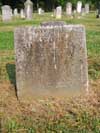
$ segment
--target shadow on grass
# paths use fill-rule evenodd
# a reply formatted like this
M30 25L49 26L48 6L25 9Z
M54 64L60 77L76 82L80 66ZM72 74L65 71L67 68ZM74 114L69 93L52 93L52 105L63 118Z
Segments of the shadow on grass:
M7 71L9 78L9 79L12 85L13 83L14 86L16 95L17 97L17 93L16 82L16 77L15 64L11 64L9 62L6 66Z

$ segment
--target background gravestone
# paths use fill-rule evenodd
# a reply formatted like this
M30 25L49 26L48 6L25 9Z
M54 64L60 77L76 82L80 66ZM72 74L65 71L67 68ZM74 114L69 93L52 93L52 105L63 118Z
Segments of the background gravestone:
M41 15L42 13L42 8L38 8L38 14Z
M87 4L89 3L85 4L85 13L88 14L89 12L89 4Z
M33 2L32 4L31 0L27 0L25 3L25 16L27 20L31 20L33 17Z
M82 11L82 3L83 2L79 1L77 3L77 13L81 13Z
M44 14L44 10L42 8L38 8L38 13L39 15L43 15Z
M100 1L97 6L97 10L98 8L97 12L97 16L95 17L100 18Z
M21 9L20 11L20 15L21 19L25 19L25 14L24 9Z
M43 22L42 21L41 26L62 26L67 24L63 21L50 21L48 22Z
M14 10L14 16L17 17L19 16L18 11L18 9L16 7Z
M88 87L88 79L87 58L86 41L85 34L85 30L83 26L75 25L77 26L71 25L64 25L62 26L57 26L27 27L17 28L15 31L15 42L16 64L16 73L17 85L18 95L19 99L29 99L38 97L39 99L42 95L42 97L55 96L62 96L62 97L70 95L80 93L83 89L84 93Z
M59 5L56 9L56 17L57 19L61 19L62 15L62 7L60 6Z
M53 15L55 18L56 14L56 9L54 9L53 11Z
M82 16L84 16L86 12L85 13L85 8L82 8L82 13L81 11Z
M12 12L12 10L10 6L8 5L4 5L6 6L2 6L2 20L5 22L11 21L12 19L12 15L13 17Z
M72 5L69 1L66 6L66 15L71 16L72 14Z

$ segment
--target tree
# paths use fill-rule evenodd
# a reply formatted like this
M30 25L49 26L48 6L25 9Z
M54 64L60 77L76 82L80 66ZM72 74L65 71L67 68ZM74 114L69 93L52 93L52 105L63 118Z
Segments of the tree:
M49 9L49 11L55 8L56 6L61 5L63 7L65 7L67 2L71 2L72 3L74 8L76 7L77 1L80 1L78 0L32 0L32 1L34 4L34 8L36 9L40 6L38 5L43 5L41 6L46 7L44 8L48 11ZM0 0L0 6L3 5L9 5L13 8L17 7L19 9L24 7L24 2L27 0ZM83 4L88 3L86 2L90 3L91 6L95 6L96 8L96 5L99 5L97 4L99 0L79 0L82 1Z

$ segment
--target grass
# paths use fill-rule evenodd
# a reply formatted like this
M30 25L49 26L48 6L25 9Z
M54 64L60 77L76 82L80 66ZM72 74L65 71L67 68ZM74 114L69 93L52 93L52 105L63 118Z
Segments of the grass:
M27 120L28 123L25 123L25 125L24 125L20 123L20 124L13 120L10 120L10 121L9 120L5 127L6 127L7 130L6 130L7 132L12 133L12 132L20 132L21 130L22 132L27 132L27 133L36 133L38 131L39 132L51 133L51 132L56 133L57 132L57 133L88 133L88 132L91 132L91 133L99 133L100 132L100 128L97 125L100 125L100 118L96 118L95 117L93 118L93 117L89 116L89 114L85 112L81 115L81 118L77 119L76 117L73 121L73 118L70 118L71 116L70 115L65 116L61 118L58 120L51 121L50 120L49 121L47 120L48 121L43 123L43 122L40 122L40 121L35 122L33 120L31 120L31 118L29 120ZM71 122L72 125L67 124L69 123L69 120ZM38 126L37 126L37 123L40 123L40 124L38 124ZM30 123L30 127L28 123ZM28 124L28 126L26 124ZM77 122L76 122L77 121ZM43 124L43 125L42 125Z
M14 49L14 36L12 31L8 31L10 32L0 32L0 39L1 45L0 46L0 50L10 50Z
M51 17L51 13L46 13L46 15L40 16L36 14L34 14L33 19L32 21L28 21L19 19L19 18L15 19L14 18L12 22L6 23L2 23L4 22L0 21L0 133L4 132L5 133L61 133L99 133L100 131L100 19L96 19L95 14L91 13L79 19L75 18L76 19L67 18L64 14L62 20L63 20L68 24L81 24L85 25L86 29L87 45L88 54L89 74L89 78L93 80L93 94L90 93L90 95L72 99L68 102L67 100L63 101L56 99L47 99L40 101L36 101L36 103L31 103L27 105L26 103L19 103L15 95L14 88L10 83L10 88L9 85L5 82L10 82L15 85L16 80L15 77L15 67L14 44L14 30L17 26L28 25L38 26L40 23L44 21L55 20L55 18ZM3 81L4 82L4 86L2 86Z

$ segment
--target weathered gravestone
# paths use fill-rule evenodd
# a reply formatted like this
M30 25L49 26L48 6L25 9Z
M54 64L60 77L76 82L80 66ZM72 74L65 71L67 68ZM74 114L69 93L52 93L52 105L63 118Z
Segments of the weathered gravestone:
M19 16L18 11L18 9L16 7L14 10L14 16L17 17Z
M82 8L82 13L81 11L82 15L83 16L84 16L86 12L85 13L85 8Z
M85 13L88 14L89 12L89 4L87 4L89 3L85 4Z
M81 13L82 11L82 3L83 2L79 1L77 3L77 13Z
M69 1L66 6L66 15L71 16L72 14L72 5Z
M4 5L6 6L2 6L2 20L5 22L11 21L12 19L12 15L13 17L12 12L12 10L10 6L8 5Z
M41 15L42 13L42 8L38 8L38 14Z
M25 16L27 20L31 20L33 17L33 2L32 4L31 0L27 0L24 5L25 5Z
M29 99L37 97L40 98L40 97L57 96L62 96L62 97L79 93L83 90L85 93L88 86L88 79L87 58L86 41L85 34L85 30L83 26L77 25L75 25L50 26L48 25L49 26L35 27L27 27L17 28L15 31L15 42L16 64L16 73L17 85L18 95L19 99Z
M62 15L62 7L60 6L59 5L56 9L56 17L57 19L61 19Z
M56 15L56 9L53 9L53 14L51 15L55 17Z
M21 19L25 19L25 14L24 9L21 9L20 11L20 15Z
M48 22L43 22L42 21L41 26L62 26L67 24L63 21L50 21Z
M44 10L42 8L38 8L38 13L39 15L43 15L44 14Z
M98 2L97 9L98 9L97 12L97 16L95 17L100 18L100 2Z
M100 9L97 10L97 14L96 18L100 18Z

